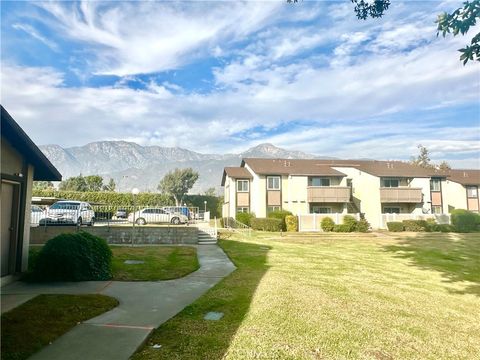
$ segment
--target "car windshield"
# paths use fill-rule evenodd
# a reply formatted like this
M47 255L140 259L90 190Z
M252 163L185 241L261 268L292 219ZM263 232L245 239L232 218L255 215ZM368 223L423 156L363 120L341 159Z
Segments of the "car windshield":
M60 209L73 210L77 210L80 204L76 203L64 202L66 203L56 203L51 206L50 209L55 210Z

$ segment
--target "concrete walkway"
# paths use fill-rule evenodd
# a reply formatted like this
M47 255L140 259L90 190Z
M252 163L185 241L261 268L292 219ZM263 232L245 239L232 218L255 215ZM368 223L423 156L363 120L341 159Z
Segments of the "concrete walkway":
M151 331L175 315L236 269L222 250L216 245L197 246L197 253L201 269L180 279L155 282L126 282L110 281L44 284L36 284L17 282L2 288L2 306L13 307L39 294L75 294L98 293L117 298L121 304L114 309L78 325L36 354L31 359L86 359L107 360L128 359L148 336Z

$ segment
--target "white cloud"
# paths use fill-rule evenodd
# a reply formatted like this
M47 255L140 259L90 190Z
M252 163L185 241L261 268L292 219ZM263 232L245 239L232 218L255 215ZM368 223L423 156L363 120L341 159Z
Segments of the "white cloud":
M34 38L38 40L47 46L51 49L55 51L59 51L58 45L53 41L49 39L42 35L31 26L27 24L17 23L16 23L11 26L15 29L23 31L25 32Z

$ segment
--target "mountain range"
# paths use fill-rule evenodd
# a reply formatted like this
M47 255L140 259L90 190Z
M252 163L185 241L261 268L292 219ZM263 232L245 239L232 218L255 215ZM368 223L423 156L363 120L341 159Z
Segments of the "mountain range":
M177 147L143 146L132 142L120 141L98 141L83 146L64 148L58 145L41 145L40 149L61 173L64 179L81 174L86 175L102 175L106 183L110 177L116 182L118 191L128 191L134 187L138 188L142 191L156 191L159 182L167 172L176 168L184 168L191 167L199 173L199 179L190 193L202 193L213 186L219 194L223 168L227 166L239 166L242 158L254 157L271 158L304 159L321 157L299 151L292 151L280 148L268 143L258 145L238 154L204 154Z

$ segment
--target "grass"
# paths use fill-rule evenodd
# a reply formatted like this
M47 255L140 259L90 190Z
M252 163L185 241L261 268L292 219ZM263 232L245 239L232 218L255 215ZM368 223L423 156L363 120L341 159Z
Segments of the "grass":
M480 239L477 234L399 234L377 237L372 234L325 234L319 235L297 234L280 237L274 234L258 233L246 241L236 236L221 240L221 245L237 267L236 271L175 317L156 329L145 345L134 355L133 359L408 359L479 359L480 327L480 274L479 267ZM220 311L226 315L219 321L207 321L202 318L207 311ZM162 344L161 349L154 349L151 344Z
M198 269L199 265L195 248L186 246L138 246L134 247L118 246L112 246L113 257L112 264L113 280L134 281L151 281L173 279L182 277ZM144 261L144 264L124 264L125 260L131 260Z
M40 295L34 298L1 316L1 359L6 360L19 360L27 358L65 333L80 322L88 320L109 310L118 305L118 301L110 296L98 295Z
M112 266L113 280L126 281L153 281L173 279L182 277L198 269L199 265L196 253L196 248L187 246L137 246L133 247L127 246L111 246L113 255L112 262ZM31 271L31 267L39 253L41 246L31 246L29 256L29 266ZM125 260L131 260L144 261L144 264L124 264Z

